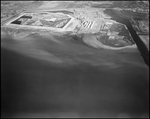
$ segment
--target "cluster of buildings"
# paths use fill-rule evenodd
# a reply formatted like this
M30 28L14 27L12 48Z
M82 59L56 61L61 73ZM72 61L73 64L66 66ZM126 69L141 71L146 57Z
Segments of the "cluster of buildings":
M107 30L110 28L114 21L108 20L110 19L105 19L103 13L99 12L99 11L84 9L83 10L79 9L80 10L74 10L74 15L72 16L68 14L65 14L60 12L56 13L48 12L28 13L24 13L22 14L16 18L11 20L4 25L4 26L8 27L21 28L28 28L41 29L52 30L58 32L68 32L66 31L74 32L77 28L78 26L78 31L75 32L82 33L94 33L99 32L102 30Z
M138 21L139 25L139 27L143 33L145 33L149 34L149 21L143 21L145 20L141 21Z
M87 9L86 11L86 9L82 11L80 10L76 11L75 14L75 18L81 21L81 29L84 29L85 32L89 32L93 33L100 32L102 30L107 30L111 27L110 26L115 22L113 21L108 18L106 18L104 14L98 10L89 10Z
M137 33L138 34L147 34L148 36L149 32L149 21L145 20L140 21L142 20L136 20L132 19L131 22L133 26Z
M66 33L85 34L97 34L98 32L100 39L102 38L100 37L106 36L106 39L102 40L103 41L105 42L106 41L110 43L111 44L112 42L115 48L115 45L119 47L119 45L126 45L127 42L124 41L129 37L122 35L118 35L119 31L120 33L119 27L117 22L111 20L104 17L103 13L102 13L95 11L95 13L91 10L80 10L78 11L74 11L75 14L71 16L72 15L65 14L60 12L56 13L48 12L28 13L24 13L17 17L11 20L5 24L4 25L3 27L11 28L15 29L19 29L34 30L34 32L38 30L39 31L43 30L47 32L47 31L60 33ZM118 44L114 44L115 41Z

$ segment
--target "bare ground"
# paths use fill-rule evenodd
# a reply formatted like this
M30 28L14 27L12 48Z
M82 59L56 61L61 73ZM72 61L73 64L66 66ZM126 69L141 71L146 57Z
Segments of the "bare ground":
M1 23L6 20L12 17L13 16L18 14L24 11L29 10L37 9L39 7L43 4L43 1L1 1Z

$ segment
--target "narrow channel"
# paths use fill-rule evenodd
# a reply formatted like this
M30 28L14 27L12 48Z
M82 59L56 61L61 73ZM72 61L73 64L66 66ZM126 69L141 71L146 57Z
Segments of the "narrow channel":
M146 64L149 66L149 52L145 45L140 38L132 26L131 22L128 20L121 17L114 12L115 11L111 9L107 9L103 11L105 12L103 13L110 15L112 18L111 19L123 24L126 25L126 26L128 29L130 33L138 48L141 54L141 55L143 58Z

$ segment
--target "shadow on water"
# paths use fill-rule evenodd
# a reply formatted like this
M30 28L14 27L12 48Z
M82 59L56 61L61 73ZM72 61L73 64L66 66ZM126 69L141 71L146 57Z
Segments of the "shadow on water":
M116 20L116 21L126 25L126 27L127 27L129 31L137 46L141 54L141 55L143 58L146 64L149 66L149 52L145 45L140 38L132 26L130 21L126 19L121 18L120 16L115 13L112 9L108 9L104 10L104 14L105 13L109 15L113 17L110 19L115 20Z

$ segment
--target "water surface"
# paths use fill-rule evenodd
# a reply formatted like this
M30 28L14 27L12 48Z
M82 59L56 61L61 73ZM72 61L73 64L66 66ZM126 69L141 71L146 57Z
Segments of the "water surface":
M117 117L123 114L130 117L140 117L144 115L148 115L149 107L149 76L148 71L149 69L142 58L138 49L127 49L115 51L111 50L92 48L86 45L78 38L75 39L70 36L59 36L51 34L40 35L38 34L27 34L15 35L18 37L11 37L4 33L0 33L3 34L1 41L1 75L1 93L2 117L78 117Z

